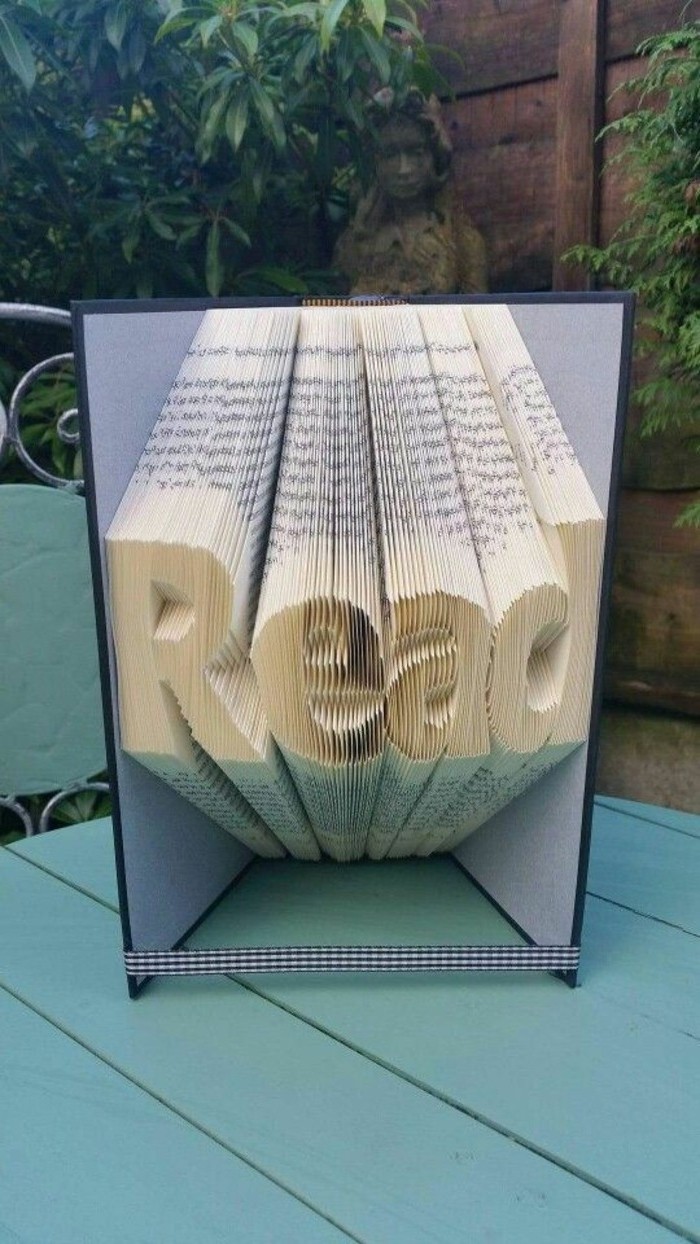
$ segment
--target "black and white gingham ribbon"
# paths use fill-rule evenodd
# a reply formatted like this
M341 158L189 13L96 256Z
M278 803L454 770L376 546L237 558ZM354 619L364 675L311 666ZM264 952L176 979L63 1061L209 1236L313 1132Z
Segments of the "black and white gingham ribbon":
M131 976L242 974L262 972L360 972L467 971L536 971L573 970L578 967L580 948L575 946L477 946L438 945L434 946L306 946L258 947L160 951L125 951L126 972Z

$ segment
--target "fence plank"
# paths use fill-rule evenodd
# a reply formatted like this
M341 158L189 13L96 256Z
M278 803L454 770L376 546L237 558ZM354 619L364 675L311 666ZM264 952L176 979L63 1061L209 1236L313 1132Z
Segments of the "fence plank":
M461 64L446 56L436 58L456 94L479 92L536 80L555 75L557 64L559 0L512 0L506 5L487 0L433 0L424 24L428 41L449 47L461 57Z
M595 141L602 115L602 74L603 0L565 0L561 9L559 59L553 285L556 290L588 289L591 285L591 276L585 268L562 263L561 255L574 244L595 241L597 232L598 192L598 158Z
M606 61L613 61L630 57L644 39L680 27L682 22L700 18L700 3L696 0L688 4L686 0L607 0Z
M556 120L556 81L552 79L480 96L467 97L445 107L445 117L455 151L455 180L457 195L487 240L490 287L493 291L550 289L554 215L554 171Z
M700 713L700 681L696 670L699 633L697 606L700 583L700 557L696 532L672 525L682 507L695 497L693 493L624 490L621 496L610 631L606 657L606 694L624 701L695 714Z
M571 0L510 0L506 3L486 0L433 0L423 22L427 40L457 52L460 62L451 55L437 56L439 66L457 95L493 90L556 76L558 68L560 16ZM687 0L607 0L604 47L605 60L611 62L632 57L640 43L650 36L679 27L682 21L700 17L700 0L692 0L682 16Z

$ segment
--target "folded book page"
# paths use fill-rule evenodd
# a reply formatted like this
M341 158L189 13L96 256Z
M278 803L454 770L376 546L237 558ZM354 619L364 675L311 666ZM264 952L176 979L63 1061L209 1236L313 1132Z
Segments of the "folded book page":
M259 854L347 860L448 851L588 737L605 522L508 308L494 304L216 309L206 312L107 535L107 551L122 747Z

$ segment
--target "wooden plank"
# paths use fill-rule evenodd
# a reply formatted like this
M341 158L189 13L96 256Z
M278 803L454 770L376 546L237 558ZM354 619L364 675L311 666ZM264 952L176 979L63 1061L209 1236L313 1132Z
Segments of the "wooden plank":
M679 28L684 21L696 20L700 15L700 6L696 0L645 0L607 0L606 60L618 60L628 57L634 53L641 42L649 37Z
M0 1183L0 1238L4 1241L48 1241L52 1244L74 1244L78 1241L121 1244L126 1241L167 1240L169 1244L199 1244L232 1238L236 1222L244 1230L246 1242L266 1244L275 1239L322 1244L339 1244L349 1237L171 1111L0 989L0 1028L4 1036L0 1072L2 1179Z
M700 911L698 900L700 889L700 842L690 835L676 833L647 821L639 821L606 807L600 807L596 817L596 848L592 853L588 884L589 892L625 905L636 911L664 921L700 937Z
M606 649L605 694L610 699L696 715L700 714L700 679L697 656L700 646L700 551L696 531L673 526L682 508L694 499L694 493L623 490L620 500L609 635Z
M595 142L602 118L602 70L603 0L565 0L561 8L558 68L558 116L557 127L553 286L555 290L589 289L593 281L589 273L583 266L562 263L561 256L573 245L595 242L597 235L598 193L598 154Z
M618 511L617 543L628 549L648 550L652 549L661 554L694 559L700 563L700 544L697 531L691 528L678 528L673 525L684 502L700 500L700 496L687 495L683 492L643 490L626 490L621 493Z
M700 1034L700 992L697 987L699 954L697 940L670 926L624 909L612 902L588 895L583 938L582 987L612 1005L623 1009L632 1024L639 1015L680 1033L691 1034L696 1037Z
M613 1174L615 1150L627 1154L625 1184L634 1184L654 1214L694 1219L680 1152L689 1153L698 1110L690 1054L697 1056L698 1043L641 1021L631 1033L627 1017L613 1006L603 1008L607 1023L593 1034L580 1009L585 990L570 993L551 978L514 983L444 979L327 978L310 983L323 1012L332 997L333 1026L342 1032L346 1019L364 1041L379 1017L385 1057L401 1062L406 1038L417 1057L409 1074L429 1072L464 1109L456 1110L357 1053L319 1032L233 982L175 980L157 983L139 1003L128 1003L121 987L115 916L7 851L0 859L7 895L2 911L3 981L114 1065L246 1156L321 1207L347 1230L372 1241L462 1241L467 1221L471 1235L549 1244L570 1237L572 1222L581 1238L612 1238L632 1244L673 1239L668 1229L621 1202L614 1180L612 1196L562 1168L595 1121L599 1165ZM505 1135L509 1122L486 1126L464 1111L482 1112L488 1101L497 1113L532 1130L570 1137L562 1149L545 1144L548 1160ZM608 1118L601 1132L600 1097L619 1114L631 1113L622 1135L619 1118ZM659 1152L638 1153L629 1139L647 1137L652 1129ZM304 1001L308 980L286 981L292 1004ZM660 1080L649 1074L652 1037ZM558 1069L560 1031L569 1064ZM571 1066L587 1049L596 1051L593 1061Z
M78 824L16 841L5 848L29 859L39 867L61 880L67 880L70 884L115 910L120 909L115 868L111 817Z
M654 920L654 914L630 916L628 910L616 907L615 875L610 873L608 840L614 841L621 821L607 822L604 834L593 831L592 869L605 874L607 899L588 898L584 935L584 965L587 977L592 977L592 988L631 1010L638 1010L679 1031L700 1031L700 994L692 985L697 972L698 948L694 940ZM55 874L86 890L97 882L97 901L116 900L111 849L103 822L99 831L102 842L102 878L93 860L87 870L78 835L58 833L37 838L11 847L44 868L48 857ZM438 909L425 896L406 895L395 916L392 904L392 928L382 924L372 932L384 940L396 934L397 918L404 921L407 909L414 911L413 925L405 930L407 938L457 938L463 933L465 914L465 890L454 885L455 875L444 869ZM700 818L635 802L596 798L596 804L626 817L632 826L638 819L700 837ZM307 927L318 927L324 940L347 934L348 894L341 902L337 893L330 904L304 892L292 903L287 897L283 910L292 912L300 901L308 914ZM248 924L248 899L235 935L241 944L253 936L268 940L277 936L287 941L291 930ZM260 910L280 911L280 894L274 892L273 878L267 875ZM381 893L375 893L370 919L387 910ZM346 926L329 923L329 906L334 913L343 912ZM424 923L415 923L415 910L422 914ZM228 932L234 932L227 916Z
M605 123L608 124L625 116L636 106L639 96L629 85L633 79L641 77L646 71L648 63L645 57L631 55L621 61L607 65L605 73Z
M432 0L422 24L428 41L452 49L461 59L461 64L452 57L436 55L436 61L456 94L474 93L518 84L556 75L559 15L559 0L472 0L466 6L462 0Z
M693 452L689 422L675 424L651 436L641 436L642 410L633 398L628 412L623 457L623 485L629 489L675 491L700 488L700 455ZM633 395L635 389L653 378L655 371L654 355L642 358L638 356L633 360L631 384ZM677 501L677 513L683 502Z
M556 119L556 82L551 81L458 101L444 108L445 119L455 150L455 184L457 196L485 237L488 256L490 288L494 291L547 290L551 285L552 245L554 222L554 170Z
M632 1011L638 1010L679 1031L700 1031L700 994L693 984L697 973L698 949L693 939L645 916L631 916L627 910L615 906L615 900L588 897L584 935L584 966L586 975L594 980L585 984ZM75 828L15 844L10 849L43 868L49 865L54 874L87 892L94 887L99 902L116 902L116 890L108 822L100 822L99 833L90 832L90 843L101 840L101 876L97 858L87 859ZM700 837L700 817L634 802L596 797L596 805L609 808L629 818L646 821ZM420 937L435 935L434 904L423 901L422 907L428 928L417 926ZM594 862L607 850L603 835L594 831L592 853ZM328 902L320 913L317 899L309 907L309 924L318 923L319 915L328 916ZM449 896L458 906L460 919L464 919L464 893L450 887ZM438 929L438 936L450 937L460 932L454 925ZM268 883L265 889L265 910L275 905ZM607 825L605 837L615 837L617 821ZM249 940L250 930L244 920L240 935L242 941ZM441 890L441 912L453 904L445 902L445 890ZM375 912L385 909L386 904L380 900L374 904ZM331 930L324 925L323 938L330 937ZM378 931L383 938L389 935L385 926ZM256 936L263 936L265 931L256 929ZM608 876L610 886L615 880Z
M700 815L680 811L674 808L652 805L632 800L596 795L595 800L596 806L605 807L643 821L647 821L700 838Z
M451 49L459 55L461 62L436 52L436 60L457 96L495 90L556 76L558 71L560 12L569 0L474 0L466 5L462 0L432 0L422 24L427 40ZM698 0L686 6L683 0L607 0L604 58L613 62L632 57L643 40L680 26L684 8L687 21L700 15Z
M629 213L628 197L633 188L633 180L626 162L618 158L624 147L623 136L608 133L598 145L600 149L602 174L601 179L598 238L600 245L607 246ZM608 125L633 111L636 105L637 95L627 89L627 84L645 71L645 61L641 58L632 58L607 66L604 89L605 98L604 123Z

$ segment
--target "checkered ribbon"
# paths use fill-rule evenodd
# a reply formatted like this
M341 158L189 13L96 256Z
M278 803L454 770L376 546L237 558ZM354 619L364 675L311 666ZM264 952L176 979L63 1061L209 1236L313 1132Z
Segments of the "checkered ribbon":
M580 948L573 946L475 946L438 945L434 946L303 946L235 948L159 951L125 951L126 972L131 976L242 974L264 972L333 972L496 971L534 971L575 970L579 965Z

